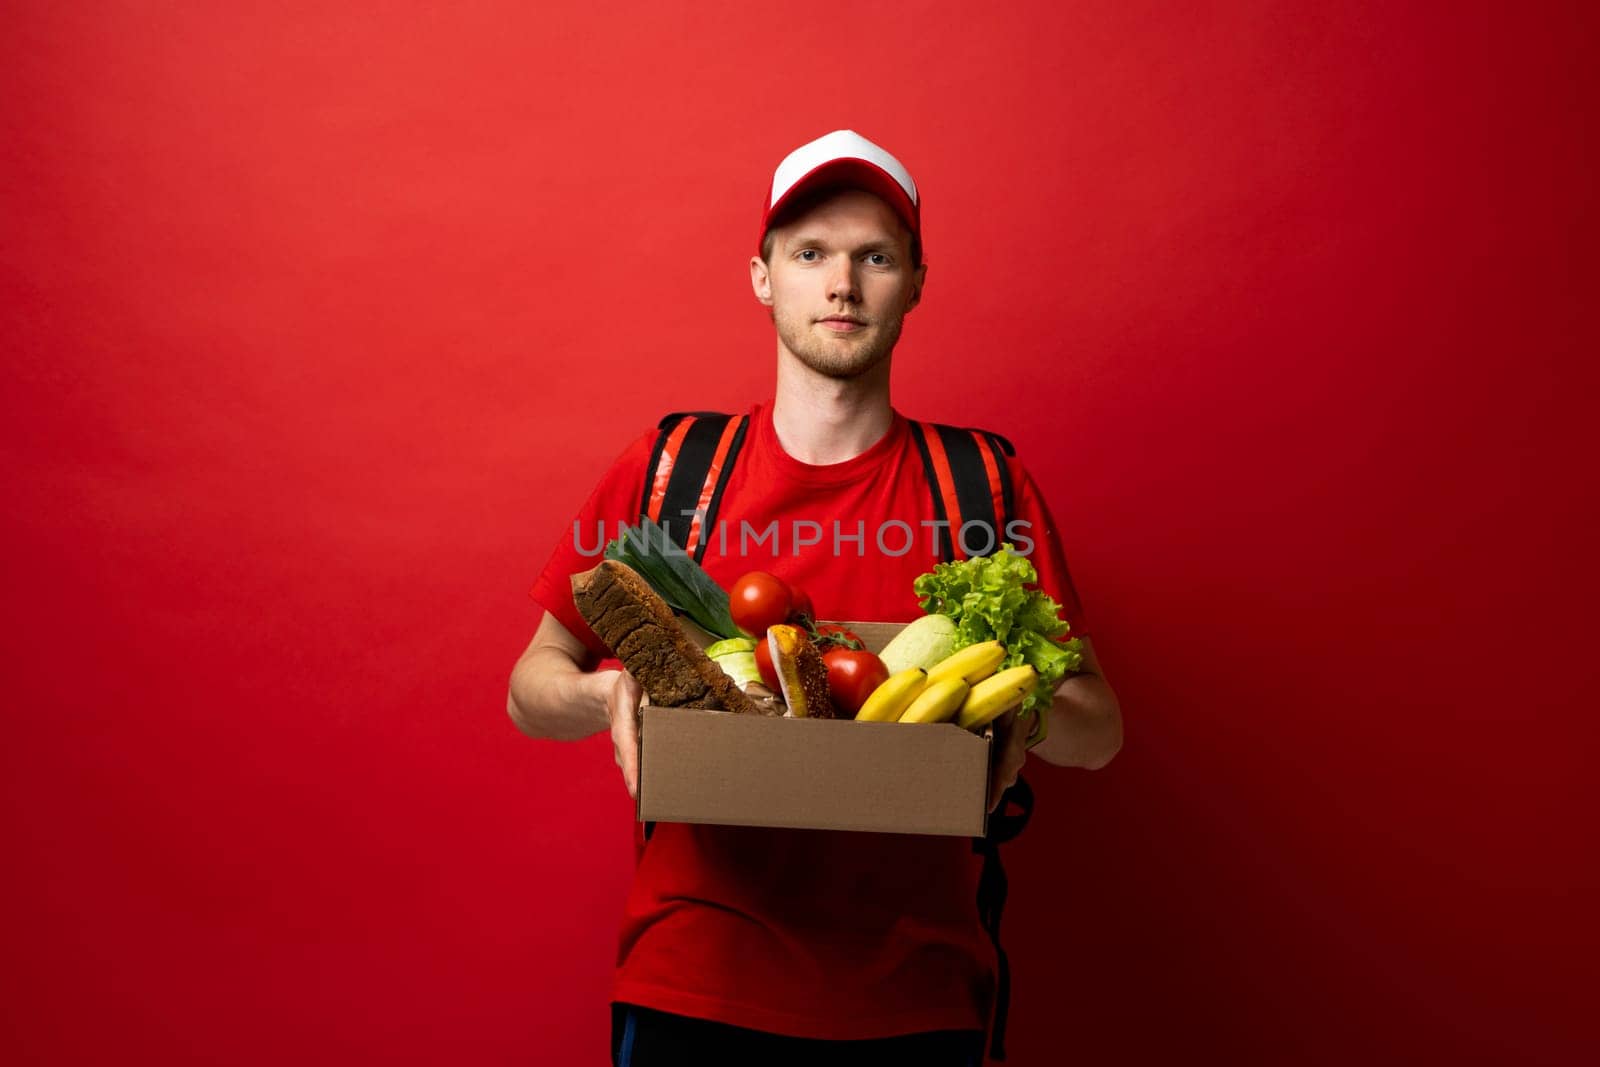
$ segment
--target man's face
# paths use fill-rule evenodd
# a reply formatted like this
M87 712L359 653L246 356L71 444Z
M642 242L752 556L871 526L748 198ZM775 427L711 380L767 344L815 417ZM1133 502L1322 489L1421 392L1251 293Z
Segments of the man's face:
M876 196L861 190L844 190L774 230L770 264L755 256L751 262L752 285L760 302L769 306L781 346L805 366L828 377L846 379L860 376L887 359L900 334L904 315L919 302L926 266L910 267L910 235L892 209Z

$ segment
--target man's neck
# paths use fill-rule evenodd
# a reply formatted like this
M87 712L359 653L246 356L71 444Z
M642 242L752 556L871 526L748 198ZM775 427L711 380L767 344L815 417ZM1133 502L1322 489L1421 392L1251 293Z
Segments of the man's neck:
M888 358L859 378L843 380L830 378L812 371L780 348L773 415L774 427L781 446L792 458L811 465L827 465L846 461L865 452L888 432L893 420L889 394L890 362Z

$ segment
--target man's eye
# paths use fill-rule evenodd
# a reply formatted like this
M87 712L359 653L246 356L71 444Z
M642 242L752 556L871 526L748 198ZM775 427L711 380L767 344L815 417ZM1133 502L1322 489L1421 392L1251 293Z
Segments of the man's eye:
M817 251L813 249L805 249L798 253L799 258L808 262L814 261L810 257L814 257L818 255Z
M882 253L872 253L868 256L874 263L874 265L883 266L889 265L889 257Z

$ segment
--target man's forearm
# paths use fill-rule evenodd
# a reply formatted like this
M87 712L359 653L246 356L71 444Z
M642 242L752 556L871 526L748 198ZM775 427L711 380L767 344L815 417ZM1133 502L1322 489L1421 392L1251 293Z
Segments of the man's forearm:
M1056 765L1095 769L1105 766L1118 752L1123 741L1120 709L1116 696L1107 683L1097 674L1085 673L1068 677L1057 689L1048 713L1047 737L1029 752L1045 761Z
M560 740L578 740L608 729L609 720L602 689L593 684L593 675L580 669L567 655L554 648L538 648L523 656L513 670L508 693L508 713L519 730L533 738Z

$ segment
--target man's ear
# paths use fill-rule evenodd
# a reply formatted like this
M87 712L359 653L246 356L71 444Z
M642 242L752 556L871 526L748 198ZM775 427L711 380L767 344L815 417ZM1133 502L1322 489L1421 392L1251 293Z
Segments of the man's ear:
M752 288L759 302L770 307L773 303L770 276L766 263L758 256L753 256L750 262L750 271Z
M912 291L905 310L909 311L920 303L927 269L927 264L925 260L916 270L913 275L913 284Z

